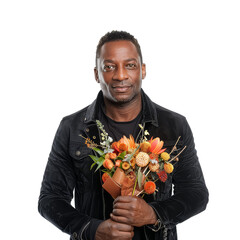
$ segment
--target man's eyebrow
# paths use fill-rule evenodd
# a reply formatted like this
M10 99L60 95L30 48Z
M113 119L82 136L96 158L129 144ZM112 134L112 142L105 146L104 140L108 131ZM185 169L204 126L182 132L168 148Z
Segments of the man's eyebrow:
M132 61L137 61L137 59L135 58L130 58L125 60L123 60L127 62ZM114 61L110 59L107 59L102 62L104 63L108 63L106 62L114 63Z
M109 59L107 59L103 61L103 63L110 62L110 63L114 63L114 61Z
M137 59L135 58L130 58L125 61L137 61Z

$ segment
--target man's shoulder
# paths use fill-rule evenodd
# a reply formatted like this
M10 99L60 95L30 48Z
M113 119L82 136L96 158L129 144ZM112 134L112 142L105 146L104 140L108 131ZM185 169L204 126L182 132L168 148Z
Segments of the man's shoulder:
M80 125L84 123L84 121L86 114L87 110L89 106L84 107L83 109L79 110L78 111L68 115L62 118L61 124L65 126L66 127L70 127L70 126L74 128L74 127L78 127Z
M158 116L158 118L162 119L160 118L164 117L165 118L174 120L174 119L178 121L183 121L187 118L181 114L179 114L179 113L166 108L161 106L156 103L153 102L154 105Z

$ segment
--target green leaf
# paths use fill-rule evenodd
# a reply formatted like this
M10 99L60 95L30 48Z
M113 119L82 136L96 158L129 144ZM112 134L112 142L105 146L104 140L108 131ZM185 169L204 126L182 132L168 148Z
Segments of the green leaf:
M160 168L160 170L163 170L164 168L164 162L162 160L159 164Z
M97 163L95 162L91 165L90 170L92 170L93 166Z
M98 162L98 166L95 171L96 172L103 164L103 162L99 163Z
M118 159L123 160L126 154L126 151L122 152L117 158Z
M89 156L93 161L97 163L99 160L101 158L93 155L89 155Z
M104 151L100 150L102 149L97 148L93 148L93 150L99 154L100 156L104 155Z

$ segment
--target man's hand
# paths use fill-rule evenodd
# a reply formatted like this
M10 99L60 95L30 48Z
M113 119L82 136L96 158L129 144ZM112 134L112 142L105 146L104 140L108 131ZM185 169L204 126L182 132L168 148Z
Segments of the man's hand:
M138 227L149 224L155 224L157 220L157 218L156 214L151 206L147 204L144 200L138 197L126 196L120 196L115 199L115 200L113 204L113 211L111 215L111 219L116 222L120 223L129 224L129 225Z
M97 229L95 236L95 240L132 240L132 239L134 235L133 229L135 229L131 226L126 224L120 223L115 222L110 219L108 219L100 224Z

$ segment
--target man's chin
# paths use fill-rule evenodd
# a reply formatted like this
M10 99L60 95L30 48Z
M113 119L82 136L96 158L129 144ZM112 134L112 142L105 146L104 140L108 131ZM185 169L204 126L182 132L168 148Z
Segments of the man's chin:
M113 102L117 104L126 104L131 102L132 100L136 98L136 95L130 96L122 95L124 96L117 96L113 97Z

